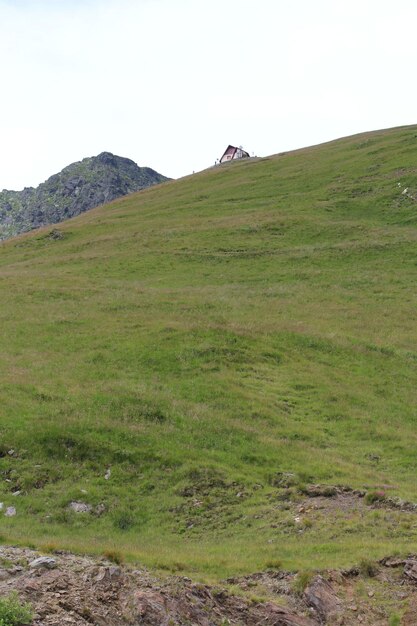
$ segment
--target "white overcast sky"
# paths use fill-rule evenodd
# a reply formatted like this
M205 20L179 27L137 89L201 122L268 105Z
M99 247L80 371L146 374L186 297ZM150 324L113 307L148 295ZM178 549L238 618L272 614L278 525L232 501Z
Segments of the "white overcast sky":
M0 188L16 189L38 184L70 163L106 150L132 159L174 178L211 166L230 142L262 156L359 132L417 122L417 0L191 0L0 0Z

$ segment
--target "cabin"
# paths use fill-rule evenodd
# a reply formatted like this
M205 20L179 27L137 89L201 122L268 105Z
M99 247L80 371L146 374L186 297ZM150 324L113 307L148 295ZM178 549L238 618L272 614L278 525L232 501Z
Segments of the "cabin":
M220 163L224 163L233 160L239 159L246 158L250 157L249 153L245 151L242 147L236 147L229 145L220 159Z

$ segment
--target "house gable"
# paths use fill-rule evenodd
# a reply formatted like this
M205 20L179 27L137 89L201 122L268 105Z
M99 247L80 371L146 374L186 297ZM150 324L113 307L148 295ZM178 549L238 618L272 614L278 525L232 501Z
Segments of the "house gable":
M228 161L242 158L246 158L250 156L248 152L244 151L242 147L236 147L229 144L225 151L220 159L220 163L228 162Z

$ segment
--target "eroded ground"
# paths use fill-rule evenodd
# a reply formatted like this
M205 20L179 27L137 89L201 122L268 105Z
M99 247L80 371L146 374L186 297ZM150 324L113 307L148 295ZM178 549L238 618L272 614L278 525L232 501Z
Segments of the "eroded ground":
M228 580L217 586L204 585L183 577L160 578L143 569L120 566L105 560L59 553L42 556L33 550L2 546L0 550L0 594L5 595L16 590L21 599L32 604L34 612L34 626L78 625L117 626L137 625L160 626L212 626L239 625L310 626L327 625L408 626L417 624L417 556L400 557L388 557L377 563L362 563L360 567L344 571L303 572L267 571Z

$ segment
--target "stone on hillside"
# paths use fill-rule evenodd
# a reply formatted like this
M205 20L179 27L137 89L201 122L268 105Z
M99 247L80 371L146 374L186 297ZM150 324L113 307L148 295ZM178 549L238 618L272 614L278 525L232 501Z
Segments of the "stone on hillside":
M269 624L277 626L317 626L318 622L306 617L298 615L283 607L280 607L271 603L266 603L265 608L269 611L266 617L261 623Z
M329 485L323 485L317 484L315 485L309 485L305 488L304 493L309 497L333 497L337 495L338 491L337 487Z
M121 578L123 574L122 569L118 566L113 565L111 566L106 566L100 568L95 579L97 583L98 582L109 580L117 578L117 579Z
M51 557L44 556L35 559L29 563L29 567L32 569L52 569L56 568L57 565L56 560Z
M326 621L330 618L336 617L341 610L342 606L340 599L338 598L329 582L325 580L322 576L318 575L313 580L306 588L304 592L304 598L307 604L315 610L320 619Z
M408 559L405 564L404 567L404 572L405 576L411 580L412 582L417 583L417 560L415 559Z
M63 239L64 235L61 230L54 228L56 229L51 230L48 236L49 239L58 240Z
M101 503L95 507L94 513L98 516L99 516L106 512L107 508L105 504L103 503Z
M76 501L72 501L69 505L70 509L77 513L86 513L91 512L92 508L92 506L84 502Z
M7 507L6 511L5 512L5 516L8 517L12 517L16 515L16 508L14 507Z
M406 560L402 558L396 557L384 557L384 558L380 560L380 563L386 567L393 568L404 566L406 562Z
M296 484L297 480L296 475L290 472L277 472L273 478L272 483L274 487L283 488L288 488Z

